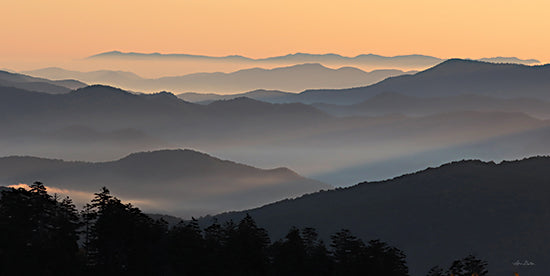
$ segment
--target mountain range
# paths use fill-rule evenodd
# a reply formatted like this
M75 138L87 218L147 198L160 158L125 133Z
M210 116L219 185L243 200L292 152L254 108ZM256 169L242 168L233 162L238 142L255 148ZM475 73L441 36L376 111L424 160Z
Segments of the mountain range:
M475 95L461 94L456 96L424 97L419 97L389 92L383 92L361 103L350 105L318 104L312 104L317 108L330 114L337 116L381 116L391 114L401 114L411 116L424 116L440 113L460 111L486 111L515 112L527 114L534 117L545 119L550 119L550 102L531 98L522 98L506 99L481 95Z
M297 119L302 123L312 119L319 120L329 116L313 107L298 103L288 104L274 104L262 102L246 98L241 98L225 101L220 101L207 105L202 105L186 102L167 92L151 94L137 94L107 86L95 85L78 89L66 94L55 95L30 91L3 86L0 90L0 105L4 123L19 128L27 128L34 127L34 130L62 126L85 124L100 130L111 130L116 127L125 128L136 128L143 127L149 130L173 132L175 126L198 126L217 122L234 120L241 124L258 121L255 115L261 116L264 123L272 122L272 128L278 124L274 121L281 120ZM18 110L26 110L22 115Z
M523 113L541 119L550 119L550 102L533 98L500 98L489 96L470 94L461 94L454 96L448 96L420 97L391 92L382 92L360 103L348 105L342 104L315 103L309 105L334 116L342 117L357 116L382 116L396 114L408 116L425 116L441 113L462 111L499 112L510 112ZM176 95L185 101L204 104L210 103L214 101L235 99L241 97L245 97L261 101L275 103L283 103L296 94L274 90L256 90L244 93L224 95L216 94L184 93Z
M206 154L190 150L164 150L160 151L134 153L116 161L93 163L18 156L0 158L0 181L4 186L41 181L47 186L75 195L79 204L83 204L104 186L127 201L133 202L146 211L170 213L174 215L189 217L218 213L227 210L240 210L262 205L262 204L317 191L321 189L330 189L329 185L302 177L287 168L279 168L266 170L216 158ZM88 198L80 199L86 193Z
M437 57L414 54L410 55L384 56L373 54L361 54L353 57L349 57L331 53L327 54L319 54L299 53L256 59L238 55L220 56L221 57L212 56L185 54L138 53L136 52L129 52L111 51L90 56L88 59L161 59L185 60L224 61L258 63L281 63L285 64L310 63L335 64L358 64L387 68L419 68L433 66L445 60ZM505 63L536 64L540 61L533 59L521 59L514 57L492 57L490 58L481 58L482 61Z
M87 86L85 83L71 79L63 78L59 80L53 80L41 78L33 77L27 75L9 72L7 71L0 71L0 86L8 87L12 87L29 90L40 92L57 94L58 93L67 93L74 89L81 88Z
M326 242L331 234L345 227L364 240L380 239L403 250L407 255L411 275L424 275L434 265L449 266L452 261L472 253L489 262L491 275L544 275L549 269L548 230L550 226L549 175L550 157L540 157L550 152L550 64L531 66L511 63L522 62L531 64L537 61L512 58L490 58L479 61L458 59L445 60L417 55L390 57L371 55L356 56L298 54L262 59L253 59L240 56L217 57L110 52L90 57L87 61L123 59L130 64L137 61L155 62L164 60L253 64L292 65L273 69L256 68L227 73L213 73L149 79L124 71L78 72L49 67L35 74L66 74L67 78L79 77L153 87L160 90L159 85L208 87L226 92L249 91L230 95L164 92L145 94L104 85L87 85L79 80L48 80L0 70L0 157L0 176L0 187L42 181L55 193L68 194L81 205L103 186L107 186L114 194L146 211L186 217L201 216L200 223L238 221L248 213L277 240L291 227L315 227ZM332 70L323 65L343 62L381 66L419 66L437 62L432 68L408 75L401 71L375 71L368 73L350 66ZM379 74L398 74L367 86L351 84L375 72ZM514 266L513 262L526 260L536 265L527 267ZM284 92L304 89L313 85L324 86L299 93ZM358 87L330 90L330 85L349 85Z
M446 268L455 259L468 254L476 254L479 258L488 260L490 275L512 275L515 271L522 275L544 275L549 268L548 260L550 255L545 245L549 242L547 230L550 225L550 205L547 199L550 193L549 174L545 168L550 166L550 157L536 157L518 161L508 161L498 164L473 160L454 162L437 167L379 182L364 182L348 188L324 191L278 202L258 208L239 212L232 212L201 219L207 225L214 217L221 223L230 219L237 221L248 213L276 239L283 237L291 226L317 228L326 241L329 234L345 227L364 240L380 239L396 246L405 252L411 275L425 275L432 266L439 265ZM516 261L529 260L537 265L530 267L517 267L512 264Z
M287 91L298 92L308 89L321 88L344 88L369 85L380 81L388 77L406 74L416 73L416 71L405 72L400 70L375 70L371 72L367 72L351 67L344 67L337 69L331 69L317 63L308 63L270 69L255 68L245 69L229 73L218 72L214 73L197 73L180 76L172 76L153 79L142 78L135 74L130 72L101 70L102 71L82 72L65 70L60 68L47 68L22 72L29 75L53 79L75 79L92 84L101 84L114 86L125 89L148 92L164 90L175 92L200 92L231 93L261 89L283 90Z
M462 94L473 94L503 98L531 98L545 100L550 100L550 95L548 91L550 87L550 65L531 66L512 64L498 64L468 60L453 59L446 61L431 68L413 75L393 77L370 86L337 90L315 90L305 91L295 96L294 102L316 102L350 104L361 102L383 92L392 92L419 97L431 97L456 96Z
M229 100L243 97L265 102L276 103L281 103L277 100L283 99L283 103L285 98L290 97L295 94L294 93L275 90L258 89L258 90L235 94L226 94L204 93L187 92L185 93L177 94L177 97L186 101L196 103L207 104L216 101L225 100Z
M249 92L245 94L226 95L206 94L198 97L194 94L179 94L180 97L194 101L207 102L219 99L229 99L245 95L260 100L275 103L283 103L298 102L308 104L346 105L357 105L378 95L385 93L399 94L403 96L418 98L438 98L469 95L505 99L524 99L550 101L550 94L546 91L550 90L550 65L544 65L530 66L514 64L499 64L469 60L454 59L445 61L429 69L410 75L402 75L388 78L377 83L367 86L342 89L328 89L306 90L300 93L285 93L281 91L268 91L270 95L264 96L267 92L263 90ZM347 112L353 114L355 110Z
M523 98L548 101L550 97L547 92L550 87L550 65L531 66L512 64L499 64L469 60L454 59L445 61L429 69L410 75L403 75L387 78L377 83L367 86L342 89L328 89L306 90L300 93L291 93L274 90L260 90L230 95L186 93L180 94L181 98L195 102L202 102L206 103L222 99L231 99L244 96L274 103L293 103L297 102L309 104L316 103L347 105L358 104L380 94L390 92L410 97L431 98L438 98L451 96L472 95L504 99ZM206 74L193 74L188 76L200 76L206 79L212 77L233 78L258 79L262 79L253 72L272 77L280 73L279 83L283 83L293 75L300 76L297 72L303 69L309 72L315 68L330 74L340 71L329 69L318 64L307 64L269 70L257 69L244 70L229 74L222 73ZM126 78L137 79L136 75L129 74ZM127 73L119 72L114 75L124 75ZM173 81L177 81L181 77L174 77Z
M550 64L533 66L513 64L499 64L469 60L453 59L448 60L428 69L412 75L404 75L388 78L375 84L367 86L343 89L327 89L307 90L297 94L282 94L278 97L267 99L271 102L282 102L321 103L346 105L357 104L382 93L389 92L416 97L441 97L456 96L464 94L479 95L500 98L529 98L550 101L550 95L548 91L550 87Z
M11 88L0 88L0 125L4 130L0 135L0 155L27 155L76 160L103 161L115 159L133 152L169 148L192 148L229 159L260 167L289 166L306 176L339 186L349 185L362 179L379 179L461 157L465 151L485 152L476 156L483 158L493 157L495 152L508 153L510 146L503 142L491 151L482 151L477 145L491 139L497 139L528 132L535 133L537 148L544 149L545 128L549 127L549 122L515 112L462 110L413 117L391 114L375 117L338 117L330 115L312 106L297 103L287 104L273 104L245 98L212 102L206 105L186 102L169 93L137 94L106 86L89 86L66 94L54 95ZM517 151L506 157L519 158L530 152L531 146L520 140L511 139Z
M304 125L314 126L331 117L313 107L301 104L271 104L243 98L213 103L205 106L186 102L169 93L145 94L135 94L112 87L100 86L90 86L64 94L55 95L30 91L7 87L0 87L0 125L3 130L0 134L3 155L18 154L28 154L68 159L107 160L126 154L137 151L177 147L181 146L199 148L201 144L234 145L257 140L269 140L266 135L280 136L302 130Z

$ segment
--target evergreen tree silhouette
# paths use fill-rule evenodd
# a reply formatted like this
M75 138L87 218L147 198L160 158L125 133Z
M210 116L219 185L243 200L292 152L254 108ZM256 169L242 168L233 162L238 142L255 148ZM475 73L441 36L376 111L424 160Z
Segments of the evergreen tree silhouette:
M72 275L78 268L77 251L78 229L80 225L78 214L74 205L69 199L60 200L47 194L45 186L40 182L34 182L28 191L22 188L2 192L0 200L0 246L0 275L26 275L30 274L45 275Z
M232 240L230 244L235 256L237 266L235 271L236 271L238 275L267 275L269 261L267 253L267 249L270 243L270 239L265 229L258 227L252 217L248 213L238 224L231 238Z
M286 235L284 239L276 242L271 246L271 250L273 257L273 267L277 275L307 275L305 266L307 257L306 248L303 240L300 234L300 230L294 227L292 227Z
M352 235L348 229L342 229L342 230L332 235L331 238L332 255L335 263L335 268L334 275L364 275L367 271L366 265L365 246L363 242L358 238Z
M167 248L168 258L172 265L172 271L178 275L203 275L205 274L204 270L207 258L206 257L207 252L205 246L205 242L202 236L201 230L196 219L193 218L190 222L181 222L170 230L168 234L168 244Z
M434 266L428 271L427 276L447 276L447 274L444 269L438 266Z
M315 228L307 227L301 230L301 235L304 242L306 253L306 259L305 268L306 272L310 275L331 275L333 266L333 262L329 255L328 256L328 251L324 243L320 238Z
M487 262L482 260L471 254L459 260L453 261L453 262L448 270L449 274L453 274L455 276L483 276L488 274L487 266L488 264Z
M138 273L142 274L153 273L157 259L152 258L153 252L157 252L156 248L160 243L164 229L141 211L130 204L123 204L118 198L111 196L109 190L103 187L100 193L96 193L91 205L95 214L96 219L91 228L90 239L90 249L94 266L92 267L93 271L106 275L132 275Z
M253 218L248 214L237 224L230 220L222 225L216 222L202 231L197 220L183 221L169 229L166 222L162 220L155 221L130 204L125 204L111 194L104 186L79 214L69 198L59 199L57 195L49 196L43 183L35 182L29 190L14 189L3 192L0 201L0 251L0 275L374 275L404 276L408 274L404 253L398 249L378 240L372 240L366 245L345 228L331 236L331 252L327 249L314 228L299 229L292 227L283 239L271 244L267 231L257 225ZM472 256L453 262L450 270L461 276L471 273L486 275L486 263ZM429 276L436 276L441 270L431 269ZM79 235L82 239L82 254L78 250Z
M224 269L230 266L227 256L231 253L227 246L227 236L224 229L216 220L213 224L204 229L204 236L205 250L207 254L205 261L206 263L205 274L210 275L218 275L223 274Z
M402 251L379 240L371 240L365 248L368 268L368 275L376 275L399 276L404 276L408 275L408 268L406 264L406 256Z

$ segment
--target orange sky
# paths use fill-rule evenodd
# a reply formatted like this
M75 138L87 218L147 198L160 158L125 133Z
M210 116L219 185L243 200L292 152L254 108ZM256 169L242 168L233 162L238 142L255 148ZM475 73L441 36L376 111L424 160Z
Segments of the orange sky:
M534 58L550 63L550 37L548 33L550 26L547 14L550 9L550 1L436 0L344 0L334 1L312 0L298 1L276 0L158 0L154 1L132 0L5 0L0 11L0 68L20 62L32 62L82 58L90 55L112 50L144 52L181 53L213 55L239 54L251 57L265 57L298 52L321 53L331 52L346 55L369 53L392 55L419 53L445 58L454 57L476 58L498 56L516 56L522 58Z

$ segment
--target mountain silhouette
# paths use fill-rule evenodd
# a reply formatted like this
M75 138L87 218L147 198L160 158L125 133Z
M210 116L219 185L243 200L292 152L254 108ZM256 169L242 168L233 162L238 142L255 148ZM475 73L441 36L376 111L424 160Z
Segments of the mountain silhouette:
M222 56L218 57L201 55L179 54L141 53L129 52L111 51L90 56L86 59L103 59L107 58L126 59L165 59L188 60L202 60L206 61L210 60L244 62L257 62L298 63L307 63L314 62L323 63L340 62L348 63L351 61L357 63L377 63L377 65L384 66L391 68L398 64L402 67L414 66L418 67L435 65L443 60L441 59L423 55L405 55L389 57L372 54L364 54L353 57L348 57L335 54L319 54L299 53L256 59L246 57L238 55Z
M471 95L463 94L455 96L441 97L422 97L408 96L397 93L387 92L383 92L361 103L350 105L314 104L314 106L328 113L338 116L378 116L390 114L401 114L413 116L423 116L456 111L474 111L487 112L491 111L524 113L534 117L546 119L550 118L550 103L537 99L524 98L504 99L480 95Z
M239 55L219 56L213 56L182 54L140 53L132 52L111 51L93 55L87 58L92 60L103 59L149 60L183 60L202 61L206 62L211 61L218 61L248 63L269 63L288 64L309 63L363 65L368 65L372 67L391 68L424 68L433 66L445 60L437 57L416 54L391 56L384 56L373 54L362 54L352 57L344 56L332 53L323 54L298 53L255 59ZM482 58L480 61L503 63L532 64L540 62L534 59L520 59L516 57L492 57L490 58Z
M173 214L184 216L211 214L227 210L239 210L256 206L270 202L330 188L329 185L302 177L287 168L260 169L230 161L222 160L203 153L191 150L161 150L157 151L135 153L115 161L94 163L57 160L32 157L8 157L0 158L0 182L5 184L30 183L39 180L52 187L91 194L98 191L103 185L126 200L134 199L140 208L150 211L169 211Z
M56 67L49 67L35 70L25 71L21 72L30 75L54 80L59 79L77 79L90 84L110 84L116 86L122 87L130 85L134 82L142 80L142 77L131 72L110 70L101 70L86 72L74 71Z
M260 89L271 89L297 92L312 88L341 88L370 85L388 77L412 73L417 71L406 72L399 70L375 70L371 72L367 72L351 67L344 67L337 69L328 68L318 63L308 63L271 69L253 68L240 70L230 73L197 73L180 76L174 76L151 79L142 78L135 74L128 72L106 70L89 72L70 71L59 68L47 68L24 72L31 75L55 79L73 78L89 83L111 85L126 89L140 91L155 91L164 90L176 92L185 92L189 91L200 92L232 93Z
M230 101L203 105L186 102L167 92L151 94L136 94L112 87L95 85L79 89L67 94L54 95L7 87L0 87L0 123L3 154L37 154L74 159L97 160L107 160L135 151L168 147L183 147L192 146L199 149L201 145L230 145L247 141L267 141L269 136L280 137L292 132L300 131L306 126L312 126L327 120L330 116L310 106L299 104L272 104L243 98ZM118 135L132 130L136 135ZM157 141L147 147L147 141ZM70 151L75 154L64 155ZM84 151L89 154L80 155ZM85 137L87 132L91 137ZM95 142L90 144L91 139Z
M3 116L0 120L6 136L16 142L18 138L14 133L19 133L19 138L28 136L32 140L36 140L37 145L47 142L56 143L54 148L62 147L57 140L41 141L41 138L55 137L57 133L71 126L83 126L103 133L126 129L135 129L149 136L156 137L162 143L150 145L153 149L159 146L167 146L175 143L184 145L223 139L227 144L233 141L242 141L244 135L249 139L260 139L266 135L293 131L313 122L317 122L329 116L314 108L301 104L286 104L278 105L243 99L226 103L214 104L205 106L186 102L169 93L143 94L134 94L115 88L104 86L88 86L67 94L53 95L26 91L13 88L0 89L0 112ZM94 150L94 155L102 152ZM119 157L121 152L114 150ZM74 142L83 143L82 139ZM113 158L117 155L110 155L109 158ZM25 109L24 113L18 112ZM246 105L241 104L246 101Z
M110 51L108 52L101 53L87 57L87 59L108 58L124 58L129 59L133 58L152 59L156 59L161 58L165 59L170 58L174 58L187 59L185 58L194 59L199 59L234 60L242 61L245 60L252 60L252 59L237 55L233 55L218 57L208 56L202 55L180 54L172 54L150 53L127 52L115 51Z
M374 180L408 172L430 165L471 156L488 159L498 153L509 158L520 158L532 153L530 144L517 139L503 140L494 147L482 144L488 140L533 131L533 137L525 141L533 141L538 149L544 149L546 134L543 130L549 126L548 122L521 113L495 110L489 111L454 110L422 116L409 116L390 114L374 117L337 117L329 115L312 106L297 103L289 104L273 104L246 98L219 101L204 105L186 102L167 92L152 94L136 94L108 86L89 86L67 94L53 95L10 88L0 88L0 144L0 155L20 155L43 156L68 160L102 161L115 159L132 152L170 148L192 148L260 167L276 167L282 164L294 168L303 175L335 185L349 185L364 179Z
M391 77L370 86L345 89L333 89L307 90L298 94L289 96L277 101L288 102L343 104L356 104L385 92L390 92L419 97L436 97L455 96L463 94L472 94L503 98L528 98L549 100L550 96L547 92L550 87L550 65L544 65L530 66L514 64L504 64L483 62L471 60L451 59L413 75L406 75Z
M249 214L276 238L281 238L289 227L314 227L325 237L340 228L347 228L363 239L380 239L388 241L406 252L411 275L424 275L434 264L447 265L459 256L474 253L489 262L489 270L494 275L507 275L517 271L522 275L543 275L550 267L546 261L550 255L544 246L549 240L547 230L550 225L550 205L547 198L550 191L548 170L544 169L550 165L550 157L535 157L519 161L508 161L498 164L473 160L456 162L383 181L361 183L349 188L318 192L295 199L282 201L251 210L221 214L215 217L220 223L229 219L237 220ZM537 263L532 267L516 267L511 264L518 259ZM205 223L212 220L208 217L203 219Z
M81 88L86 86L86 84L79 81L66 79L53 81L48 79L40 78L33 77L21 74L13 73L5 71L0 71L0 86L12 87L46 93L57 94L67 93L74 89Z
M77 119L92 121L98 121L98 126L111 121L117 121L130 123L145 124L153 119L167 120L171 123L198 120L206 121L210 119L223 120L229 119L233 116L260 115L273 117L278 116L283 117L300 113L302 117L322 117L326 115L313 107L298 103L288 104L273 104L246 98L241 98L228 101L216 102L209 105L202 105L186 102L167 92L162 92L151 94L136 94L114 87L99 85L94 85L75 90L67 94L53 95L7 87L0 87L1 106L6 115L14 119L22 119L39 114L43 118L35 118L39 120L51 120L55 118L77 121ZM244 110L240 108L233 108L231 104L241 104L246 102L247 106L255 110ZM27 115L17 114L16 110L27 110ZM223 115L226 117L213 118L214 115ZM47 110L38 106L49 106ZM147 120L142 123L137 119Z
M214 101L236 99L234 98L245 97L261 101L273 103L279 103L277 99L283 99L287 96L293 95L295 93L286 92L275 90L270 90L260 89L243 93L235 94L227 94L227 95L208 93L198 93L190 92L178 94L177 97L189 102L200 103L204 104L206 103L210 103Z
M531 65L540 63L540 61L535 59L520 59L516 57L493 57L489 58L482 58L478 60L480 61L498 63L511 63L518 64Z

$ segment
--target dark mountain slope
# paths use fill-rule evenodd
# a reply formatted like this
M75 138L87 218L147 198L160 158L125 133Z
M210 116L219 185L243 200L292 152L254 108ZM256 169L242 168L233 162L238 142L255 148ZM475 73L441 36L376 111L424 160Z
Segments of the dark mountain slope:
M383 92L392 92L410 96L425 97L437 97L465 94L482 95L503 98L530 98L550 100L550 65L532 66L513 64L497 64L470 60L452 59L441 63L431 68L413 75L407 75L392 77L371 86L336 90L311 90L305 91L287 100L296 102L313 103L351 104L359 103Z
M500 112L518 112L545 119L550 118L550 104L549 102L536 99L526 98L505 99L480 95L471 95L463 94L455 96L441 97L422 97L408 96L396 93L386 92L377 95L361 103L352 105L313 104L314 106L330 114L341 116L378 116L390 114L400 114L412 116L422 116L448 112L463 111Z
M292 200L287 200L239 213L227 213L215 217L219 220L238 219L248 213L256 219L259 225L266 228L277 238L281 237L289 226L314 226L325 236L341 228L348 228L364 239L380 238L393 244L406 252L412 275L424 275L431 266L439 264L445 266L458 257L472 252L489 261L491 275L512 275L514 271L519 271L521 275L544 275L550 267L547 261L550 257L547 245L550 241L550 235L547 230L550 226L550 174L547 169L550 165L550 157L536 157L519 161L503 162L499 164L476 161L459 161L381 182L362 183L352 187L316 193ZM532 267L516 267L511 264L517 260L529 260L537 264Z

